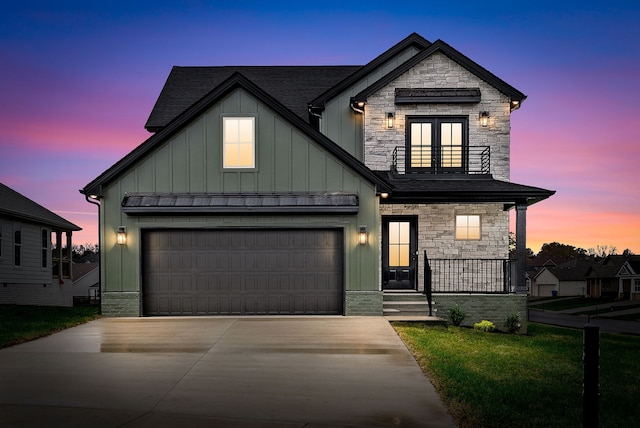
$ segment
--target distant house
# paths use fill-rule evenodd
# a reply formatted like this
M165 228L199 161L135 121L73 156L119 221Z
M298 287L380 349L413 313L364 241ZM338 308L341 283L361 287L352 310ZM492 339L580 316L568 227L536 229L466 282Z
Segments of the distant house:
M586 274L587 284L587 294L593 297L607 296L619 299L623 299L640 300L640 256L611 255L604 258L593 264Z
M533 279L531 291L531 296L581 296L585 295L587 282L586 275L593 262L587 259L573 259L556 266L552 264L547 264L539 270Z
M510 181L511 114L520 108L527 96L440 39L433 43L413 33L362 66L253 66L173 67L145 126L153 135L80 190L86 197L100 202L101 305L106 316L302 314L384 315L386 299L423 294L425 284L432 284L441 315L455 304L477 311L468 320L490 319L499 322L515 310L526 316L526 208L551 196L555 192ZM509 254L509 210L516 212L516 266L511 277ZM425 281L426 263L427 253L433 282Z
M85 263L75 263L73 266L73 297L76 302L91 303L97 303L99 300L99 263L95 262L89 262Z
M73 306L72 264L69 250L72 246L72 232L82 229L19 193L0 183L0 304L12 304L54 306Z

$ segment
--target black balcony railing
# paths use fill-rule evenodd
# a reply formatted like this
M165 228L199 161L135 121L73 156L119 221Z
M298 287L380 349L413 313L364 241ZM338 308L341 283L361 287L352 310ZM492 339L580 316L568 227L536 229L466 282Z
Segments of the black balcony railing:
M420 146L420 153L412 153L411 162L407 162L406 146L398 146L393 150L392 157L392 171L396 174L404 174L417 172L434 174L451 173L478 174L490 174L490 148L486 146L461 148L457 147L425 146Z
M427 259L425 251L424 260L424 290L428 297L430 293L465 293L504 294L513 292L512 279L514 277L513 268L515 260L505 259Z

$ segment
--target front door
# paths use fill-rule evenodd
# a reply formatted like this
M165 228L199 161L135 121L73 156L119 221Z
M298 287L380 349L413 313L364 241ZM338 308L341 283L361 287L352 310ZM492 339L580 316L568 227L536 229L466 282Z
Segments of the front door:
M383 290L404 289L416 289L417 247L417 218L414 216L383 216L382 229L383 235L382 246Z

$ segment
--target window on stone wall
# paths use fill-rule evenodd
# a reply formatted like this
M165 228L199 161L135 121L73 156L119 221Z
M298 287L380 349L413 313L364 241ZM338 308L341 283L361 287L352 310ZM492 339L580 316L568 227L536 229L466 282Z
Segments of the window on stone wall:
M481 230L480 215L456 215L455 226L455 236L456 240L479 240L481 237Z
M223 120L223 168L255 168L255 118L251 117L225 117Z
M467 165L466 155L468 144L468 117L447 117L416 116L407 118L406 143L406 171L417 172L443 173L452 172L464 172Z

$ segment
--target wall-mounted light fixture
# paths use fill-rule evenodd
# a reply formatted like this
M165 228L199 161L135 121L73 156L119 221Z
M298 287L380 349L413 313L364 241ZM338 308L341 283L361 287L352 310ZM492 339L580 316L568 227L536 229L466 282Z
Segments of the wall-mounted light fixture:
M118 245L125 245L126 243L126 227L124 226L119 226L117 232L116 237L116 241Z
M394 113L392 112L388 112L387 115L387 127L388 129L392 129L394 126Z
M365 245L367 242L367 230L366 226L362 225L364 226L359 226L359 232L358 236L359 244L361 245Z
M480 123L482 127L487 127L489 123L489 112L487 111L483 111L479 113L479 117Z
M381 192L383 193L380 193L380 197L383 199L385 199L389 197L389 193L385 192Z

